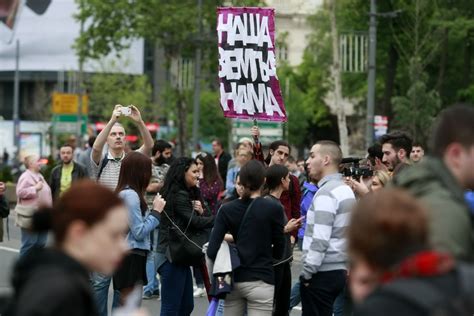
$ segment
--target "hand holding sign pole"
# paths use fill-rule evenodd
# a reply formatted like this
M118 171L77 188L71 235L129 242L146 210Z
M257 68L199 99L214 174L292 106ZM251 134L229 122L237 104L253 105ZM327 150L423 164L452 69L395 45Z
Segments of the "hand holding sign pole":
M259 143L259 135L258 126L258 122L255 118L253 121L253 131L252 135L254 140L254 143L257 144Z
M226 117L269 121L285 122L287 118L279 83L276 72L275 47L275 32L274 9L268 8L227 8L218 8L218 21L217 25L219 58L220 103Z

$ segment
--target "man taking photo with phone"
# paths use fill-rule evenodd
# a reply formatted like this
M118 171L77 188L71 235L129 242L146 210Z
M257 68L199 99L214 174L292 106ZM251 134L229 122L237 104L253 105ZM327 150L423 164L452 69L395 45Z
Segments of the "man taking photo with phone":
M143 145L137 150L145 155L150 156L151 150L154 144L152 137L145 124L138 109L134 106L125 107L121 105L116 105L111 118L103 130L98 135L91 151L91 177L112 190L115 190L118 180L121 163L125 156L125 141L126 135L124 127L117 120L122 116L130 117L132 121L136 124L143 140ZM107 155L103 156L103 149L105 144L109 145Z
M115 190L118 182L122 162L125 157L125 137L126 135L124 127L118 123L118 119L122 116L130 117L137 126L144 142L138 151L150 157L151 150L154 144L153 140L142 119L139 110L134 106L124 107L121 105L116 105L111 118L105 127L98 135L91 151L91 167L90 174L92 179L96 179L98 183L102 184L112 190ZM95 273L92 278L92 283L95 293L100 316L107 316L108 293L112 277ZM114 292L113 308L118 305L118 296ZM106 142L108 146L107 154L103 156L103 150Z

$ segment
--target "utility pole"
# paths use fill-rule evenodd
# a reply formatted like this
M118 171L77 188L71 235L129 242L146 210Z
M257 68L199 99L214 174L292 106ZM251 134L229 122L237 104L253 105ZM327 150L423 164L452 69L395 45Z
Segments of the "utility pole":
M20 81L19 74L19 63L20 47L20 43L18 39L16 41L15 70L14 81L14 91L13 112L13 116L14 132L13 139L16 152L14 156L14 161L17 162L19 161L20 145L20 128L19 105Z
M76 144L78 148L82 148L83 141L82 136L82 129L83 107L83 71L84 57L79 54L79 66L78 81L77 79L78 85L78 99L77 122L77 129ZM84 22L85 21L81 20L80 29L80 35L82 35L84 31ZM81 0L80 5L83 6L83 0Z
M346 156L349 154L349 147L347 123L343 100L342 89L341 74L339 52L338 34L336 16L336 0L332 0L331 3L330 14L331 34L332 40L333 60L331 68L331 75L333 79L334 89L334 105L336 110L338 125L340 145L343 155Z
M198 36L197 45L195 53L195 71L194 82L193 123L193 150L196 150L199 143L200 115L200 94L201 86L200 88L201 72L201 66L202 52L201 48L202 42L202 0L198 0Z
M373 143L374 139L374 122L375 100L375 90L376 68L376 56L377 24L377 20L376 0L371 0L370 7L369 41L368 73L368 82L367 105L367 113L366 120L367 118L366 135L366 148L370 147Z

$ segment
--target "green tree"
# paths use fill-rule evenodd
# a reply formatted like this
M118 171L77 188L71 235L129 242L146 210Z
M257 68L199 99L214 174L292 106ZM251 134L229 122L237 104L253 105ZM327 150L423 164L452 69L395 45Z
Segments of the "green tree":
M80 11L76 18L85 25L85 30L76 41L75 48L80 58L85 59L89 58L97 59L114 51L119 52L127 47L127 40L135 38L143 38L150 43L157 45L164 50L167 68L169 68L173 59L192 58L197 47L202 48L203 63L203 72L202 76L207 81L203 84L212 90L216 88L215 77L210 75L216 73L217 47L217 38L215 33L216 15L216 7L226 4L244 6L262 5L264 1L256 0L241 1L243 0L225 1L221 0L203 1L202 12L203 33L198 35L197 4L195 0L170 1L158 0L142 0L138 1L120 0L78 0ZM172 97L176 103L167 105L175 112L173 116L178 123L179 138L182 144L181 153L185 151L185 126L192 112L189 108L191 97L189 92L170 85L167 89L175 89L164 93Z
M414 139L419 142L426 143L431 131L431 126L435 117L441 108L441 101L438 92L434 90L428 90L427 86L428 76L423 70L422 62L417 58L412 58L410 66L410 79L411 85L407 92L406 96L399 96L393 98L394 109L397 114L394 121L395 126L409 132Z
M144 75L130 75L110 73L96 73L89 78L85 84L89 97L89 115L92 119L100 121L105 121L109 120L114 107L117 103L125 106L133 104L138 107L145 122L157 122L158 118L156 109L158 105L151 103L151 86L148 81L148 78ZM129 133L137 133L136 126L128 120L124 120L125 127Z

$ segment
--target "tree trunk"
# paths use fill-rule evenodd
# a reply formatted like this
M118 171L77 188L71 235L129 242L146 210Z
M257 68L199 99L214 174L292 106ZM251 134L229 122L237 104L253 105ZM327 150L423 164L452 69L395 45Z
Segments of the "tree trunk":
M441 97L442 93L442 92L447 63L447 59L449 47L449 42L448 44L449 36L449 30L446 26L443 30L442 47L440 62L440 67L436 88L436 89Z
M177 103L178 117L178 134L179 148L179 152L181 156L185 156L186 154L186 146L187 148L186 141L186 105L184 99L184 97L182 93L178 91L178 99Z
M337 116L339 133L341 150L344 156L347 156L349 151L347 122L346 118L344 106L342 103L342 94L341 73L339 59L339 55L338 34L336 20L336 0L332 0L331 3L330 17L331 29L333 52L333 63L331 69L331 73L333 78L334 86L334 99L336 112Z
M385 115L391 118L392 116L392 105L391 100L393 96L393 92L395 84L395 80L396 76L398 63L399 59L399 55L394 43L391 43L389 48L388 57L388 64L386 69L385 80L385 85L384 96L382 102L383 115Z

